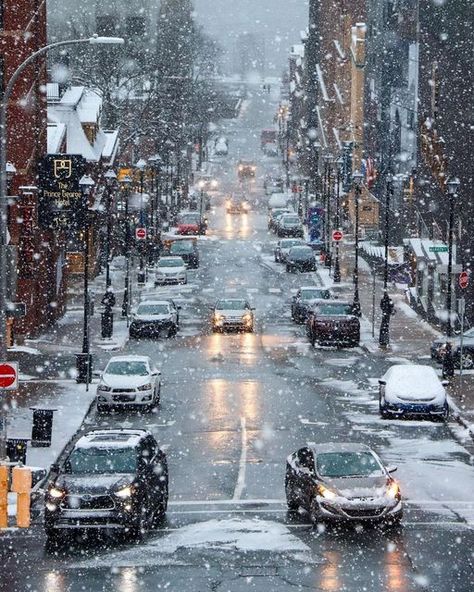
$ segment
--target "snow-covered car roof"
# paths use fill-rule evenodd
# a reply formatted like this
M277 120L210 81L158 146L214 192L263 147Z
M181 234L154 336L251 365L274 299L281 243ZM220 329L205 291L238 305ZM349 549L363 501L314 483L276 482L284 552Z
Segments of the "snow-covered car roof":
M170 304L169 300L145 299L138 303L138 306L145 305L170 305Z
M151 360L149 356L139 355L120 355L116 356L112 356L109 360L109 363L113 361L137 361L150 362Z
M410 399L419 400L424 398L428 395L445 397L445 390L435 370L430 366L415 364L399 364L391 367L384 375L381 380L385 383L385 397L401 395L405 399Z
M81 437L75 444L75 448L127 448L125 447L135 448L144 437L150 433L147 430L127 429L121 430L94 430Z

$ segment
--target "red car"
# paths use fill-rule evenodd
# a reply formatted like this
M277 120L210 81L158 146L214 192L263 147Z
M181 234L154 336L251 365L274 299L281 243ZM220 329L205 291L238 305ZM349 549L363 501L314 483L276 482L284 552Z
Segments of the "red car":
M323 345L350 346L354 347L359 345L360 337L360 322L358 317L353 312L353 307L352 303L335 300L326 300L317 303L308 313L307 324L307 334L312 345L316 343Z
M207 229L207 220L203 217L197 212L188 212L180 215L178 219L177 232L180 235L194 235L205 234Z

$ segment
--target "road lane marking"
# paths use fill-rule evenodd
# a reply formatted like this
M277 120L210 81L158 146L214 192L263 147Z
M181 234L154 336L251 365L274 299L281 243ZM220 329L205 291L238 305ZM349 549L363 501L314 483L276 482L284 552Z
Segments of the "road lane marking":
M247 460L247 449L248 443L247 439L246 418L241 416L241 454L239 464L239 471L236 486L234 491L233 500L239 500L242 494L243 490L245 486L246 464Z

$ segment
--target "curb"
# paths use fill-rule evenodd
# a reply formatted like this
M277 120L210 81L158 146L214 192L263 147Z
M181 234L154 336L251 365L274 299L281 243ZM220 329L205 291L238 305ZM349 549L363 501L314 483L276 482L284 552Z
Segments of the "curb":
M470 423L462 416L462 412L449 394L447 396L448 405L450 410L451 415L460 426L466 429L470 437L474 440L474 425Z

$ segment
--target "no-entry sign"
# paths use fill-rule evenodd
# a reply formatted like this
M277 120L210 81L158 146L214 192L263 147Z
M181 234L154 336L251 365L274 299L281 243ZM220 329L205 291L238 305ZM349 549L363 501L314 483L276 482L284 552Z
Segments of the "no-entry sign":
M343 238L343 232L340 230L333 230L332 235L332 240L335 242L340 242Z
M18 363L14 362L4 362L0 364L0 388L7 390L18 390Z
M464 271L459 274L458 281L460 288L463 289L467 288L469 284L469 276L468 272Z
M140 228L136 228L136 230L135 235L137 240L145 240L147 237L147 232L146 228L142 227L138 227Z

